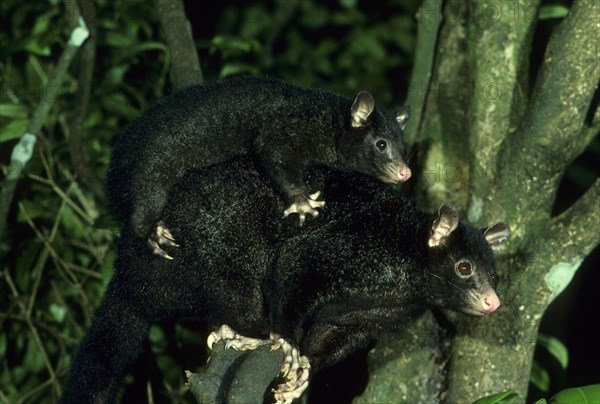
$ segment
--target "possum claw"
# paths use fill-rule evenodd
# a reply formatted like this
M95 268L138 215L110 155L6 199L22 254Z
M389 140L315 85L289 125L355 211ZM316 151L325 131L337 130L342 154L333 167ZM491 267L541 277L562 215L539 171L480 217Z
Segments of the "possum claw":
M318 191L314 193L309 195L309 198L313 200L313 201L317 201L318 197L319 197L321 192L319 191ZM325 204L325 202L323 201L317 203L323 204L320 206L324 206Z
M269 338L264 340L254 338L244 337L237 333L228 325L224 324L216 331L210 334L207 339L208 348L212 350L214 343L222 340L226 341L225 348L239 350L253 350L261 346L271 344L271 350L282 349L284 354L284 358L280 370L280 375L285 381L272 390L276 403L280 404L291 403L294 399L299 398L308 387L310 364L307 358L299 355L298 348L287 340L283 338L278 334L271 332Z
M226 341L225 345L225 349L233 349L237 351L253 350L264 345L271 344L272 340L265 340L247 337L237 334L232 328L225 324L216 331L210 334L207 339L207 346L211 351L214 343L222 340Z
M156 241L150 238L149 238L147 242L153 254L157 255L168 260L173 260L173 257L171 256L161 248L160 247Z
M158 238L158 242L160 245L172 247L179 247L179 244L176 243L174 238L171 232L165 225L161 220L157 225L156 234Z
M310 364L308 358L299 355L298 348L294 346L287 340L272 335L271 339L277 342L281 347L284 352L284 359L280 371L280 376L284 378L285 382L279 385L273 391L276 403L290 403L295 399L301 396L308 386L308 382L310 371Z
M212 347L214 343L219 341L225 339L225 340L234 338L236 334L234 330L224 323L217 331L213 332L208 336L207 340L207 344L208 348L212 350Z
M179 244L176 243L174 238L170 230L165 226L164 222L159 221L154 232L150 235L148 239L148 243L153 253L161 257L170 260L174 259L172 257L160 247L179 247Z
M321 192L317 192L308 196L308 197L303 194L293 197L293 202L284 212L284 217L286 217L293 213L297 213L299 216L299 225L301 226L304 224L307 214L317 217L320 213L315 208L323 208L326 202L317 200Z

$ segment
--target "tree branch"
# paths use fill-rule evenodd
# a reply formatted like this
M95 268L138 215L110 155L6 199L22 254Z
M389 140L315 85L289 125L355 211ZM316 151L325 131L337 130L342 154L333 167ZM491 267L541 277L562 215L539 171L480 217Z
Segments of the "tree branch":
M442 143L447 162L469 161L469 156L464 153L468 149L468 138L464 135L468 134L468 126L467 113L470 101L470 96L468 91L469 83L469 68L466 55L467 45L465 34L467 19L466 11L469 7L469 3L464 0L458 2L447 2L444 15L454 14L453 19L445 21L440 34L439 61L436 70L433 90L441 119L443 136L438 140Z
M203 78L198 55L194 42L190 24L185 14L185 10L182 0L156 0L156 5L163 34L171 55L171 81L176 89L181 89L194 84L199 84L203 82Z
M46 120L48 114L56 99L60 93L60 89L67 71L78 49L90 34L83 19L79 18L78 25L72 29L70 38L63 52L46 85L46 90L29 123L26 132L12 151L10 165L0 193L0 240L2 240L6 231L8 212L11 206L19 175L31 158L37 141L37 136L40 132Z
M439 32L433 77L424 98L426 106L421 112L422 117L419 138L421 143L418 158L418 165L423 167L424 181L418 181L419 200L425 207L433 209L443 203L448 202L461 209L466 205L466 183L460 178L456 181L448 181L444 172L448 166L458 167L470 159L464 152L468 147L467 137L468 129L466 116L468 97L463 90L468 84L468 67L466 59L466 41L465 36L466 12L468 5L466 0L445 2L443 16L452 16L445 19ZM425 0L423 7L432 3Z
M262 346L253 351L239 351L231 349L225 349L225 341L219 341L213 345L213 350L205 372L201 374L186 372L188 379L188 386L199 403L213 403L217 402L238 403L262 403L268 387L279 373L283 359L283 351L279 349L271 351L270 345Z
M293 1L291 2L287 2L277 3L277 5L284 8L275 13L275 20L271 25L269 32L264 43L264 49L262 61L263 61L263 66L267 69L273 69L275 62L273 55L273 47L281 31L285 28L296 13L300 2L298 1ZM276 18L277 15L280 15L280 18Z
M95 62L96 48L96 14L94 2L85 2L84 7L80 9L84 19L87 23L88 29L90 34L88 39L81 49L79 80L75 102L74 116L68 130L68 139L69 151L75 174L82 180L93 193L97 197L104 200L104 185L85 161L83 157L82 137L84 132L83 124L88 109ZM75 3L71 3L73 8L77 7Z
M491 183L487 175L489 167L496 167L497 154L503 141L510 133L514 133L525 109L525 97L528 93L529 63L532 39L537 19L523 17L524 10L520 4L516 3L509 8L502 8L495 4L477 4L473 6L473 16L467 26L469 65L471 93L468 121L469 127L469 147L474 160L469 181L469 202L474 198L483 198L488 194ZM536 16L539 8L539 0L526 2L526 14ZM479 162L485 162L487 167L480 167Z
M584 126L580 136L578 136L577 143L575 147L577 151L577 155L584 151L586 147L590 144L593 139L600 134L600 107L596 107L596 109L593 115L592 121L590 126Z
M594 248L600 244L600 232L596 231L600 221L600 178L597 179L584 195L567 210L552 220L550 229L544 229L546 249L550 248L555 254L543 254L543 259L547 259L547 265L543 274L546 285L551 292L548 304L568 285L583 260Z
M408 122L406 130L404 135L406 143L412 147L417 137L421 137L421 132L423 117L423 113L433 74L434 63L439 32L442 19L442 0L424 1L417 13L416 18L418 22L417 35L415 47L415 61L412 72L408 95L406 102L411 108L411 118Z
M448 353L443 349L449 346L444 344L445 332L436 321L432 313L428 311L424 316L400 331L388 333L378 339L374 348L368 354L369 376L369 382L364 392L352 401L356 404L383 402L435 402L439 401L446 374L445 369Z
M525 211L547 217L550 213L559 182L565 169L578 154L577 139L584 125L585 118L600 78L600 62L598 58L597 25L600 9L600 2L593 0L576 0L568 15L555 31L550 41L543 65L535 86L529 107L517 133L509 138L511 142L505 142L500 159L502 171L497 190L504 200L503 206L514 210L511 216L522 216ZM532 198L522 198L525 194L538 195Z

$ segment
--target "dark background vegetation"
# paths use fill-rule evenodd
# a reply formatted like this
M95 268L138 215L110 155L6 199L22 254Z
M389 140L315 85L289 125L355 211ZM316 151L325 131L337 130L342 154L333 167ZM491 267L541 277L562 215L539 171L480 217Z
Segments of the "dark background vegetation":
M77 345L111 275L118 229L107 209L101 186L108 161L111 139L131 120L157 100L173 91L169 81L169 53L161 38L154 1L94 1L97 55L93 62L93 82L86 112L77 109L78 82L87 62L78 52L43 127L32 159L22 171L8 217L8 229L0 243L0 402L55 402ZM380 105L389 108L401 106L406 97L413 59L416 31L415 14L421 1L399 0L384 3L352 0L249 2L239 0L227 2L186 1L186 13L191 23L205 81L240 73L275 75L304 86L325 88L350 97L360 90L368 89ZM11 170L22 170L9 164L11 153L41 99L50 95L48 78L69 37L71 17L62 1L4 1L0 3L0 167L4 178ZM600 379L600 352L596 332L600 319L596 289L600 283L598 247L585 261L569 287L553 302L542 323L541 332L558 338L569 350L569 365L564 371L547 351L538 349L531 399L547 396L566 387L597 383ZM183 385L183 370L201 368L206 360L203 325L188 321L164 323L153 328L144 352L128 377L124 398L138 402L152 392L156 402L194 400ZM563 180L555 211L560 212L578 198L599 174L600 144L598 137L572 165ZM571 2L544 1L533 47L532 71L539 68L549 36ZM364 364L364 352L327 372L318 389L321 399L338 384L360 390L367 381L341 378L342 368ZM81 7L93 7L84 0ZM81 118L80 127L71 124Z

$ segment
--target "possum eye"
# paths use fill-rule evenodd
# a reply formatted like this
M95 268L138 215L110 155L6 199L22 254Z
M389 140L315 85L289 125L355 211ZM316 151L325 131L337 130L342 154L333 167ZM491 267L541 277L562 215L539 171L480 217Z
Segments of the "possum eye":
M499 282L499 276L498 274L494 272L492 275L492 280L494 289L496 288Z
M387 148L387 143L385 140L381 139L377 141L376 144L377 149L381 152L384 152Z
M472 267L471 263L465 260L461 261L460 261L456 264L455 269L457 273L460 277L467 277L471 275L472 273Z

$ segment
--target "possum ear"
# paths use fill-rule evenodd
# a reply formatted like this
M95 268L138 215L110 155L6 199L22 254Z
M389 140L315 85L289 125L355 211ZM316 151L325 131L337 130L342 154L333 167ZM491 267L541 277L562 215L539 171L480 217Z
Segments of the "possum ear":
M403 130L404 130L407 123L410 117L411 112L410 108L411 107L407 105L400 110L396 116L396 120L402 131Z
M432 231L428 241L429 247L436 247L443 243L445 238L446 238L455 230L458 225L458 215L455 208L448 204L444 204L439 208L438 215L432 226Z
M353 127L359 127L363 126L370 115L374 109L374 102L373 98L369 92L365 91L361 91L356 97L353 104L351 108L351 116L352 120L351 123Z
M503 222L500 222L483 230L484 237L494 252L500 250L511 235L509 225Z

